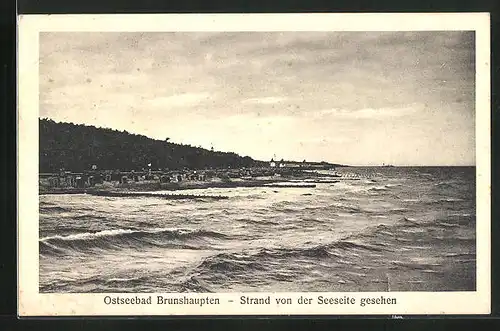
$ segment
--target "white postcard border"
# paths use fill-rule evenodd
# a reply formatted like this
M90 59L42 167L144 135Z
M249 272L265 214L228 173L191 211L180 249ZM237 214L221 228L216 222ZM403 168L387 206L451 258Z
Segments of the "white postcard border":
M18 315L23 316L127 315L309 315L392 314L400 315L417 314L490 314L491 271L490 258L491 187L490 170L490 22L488 13L463 13L399 14L183 14L75 15L26 15L18 17L18 159ZM441 31L445 30L467 30L476 32L476 181L477 221L476 246L477 258L476 279L477 289L473 292L377 292L318 293L314 292L294 293L254 293L254 297L271 298L271 305L239 305L240 296L252 293L169 294L165 293L143 294L40 294L38 275L39 258L38 211L38 76L39 32L46 31L301 31ZM220 304L191 305L174 305L156 304L159 297L213 298L219 300ZM132 304L106 304L106 296L128 298L146 298L151 295L153 303L144 305ZM318 296L337 298L349 297L355 299L356 304L318 304ZM396 298L396 304L369 304L362 307L360 303L362 298L380 298ZM293 304L275 304L275 298L290 298ZM312 304L297 304L298 299L302 297L314 298Z

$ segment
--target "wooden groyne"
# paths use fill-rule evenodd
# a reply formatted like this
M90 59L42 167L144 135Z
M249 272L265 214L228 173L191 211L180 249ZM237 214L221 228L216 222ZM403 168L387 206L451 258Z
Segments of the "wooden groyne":
M138 192L123 192L101 191L88 191L85 193L96 196L113 197L154 197L167 199L171 200L182 199L212 199L217 200L228 199L228 196L214 195L207 195L185 194L162 194L158 193Z
M264 187L281 188L314 188L317 186L314 184L306 184L302 185L290 184L266 184L262 186Z
M291 182L304 182L310 184L331 184L340 182L340 180L321 180L308 179L304 180L295 180Z
M67 189L59 189L41 190L39 193L39 195L55 195L74 194L83 194L87 193L87 190L83 189L69 188Z

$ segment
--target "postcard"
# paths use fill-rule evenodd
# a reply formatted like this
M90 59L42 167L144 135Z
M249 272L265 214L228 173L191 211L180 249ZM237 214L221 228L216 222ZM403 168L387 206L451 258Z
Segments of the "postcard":
M21 15L18 19L18 312L19 316L236 315L359 315L490 314L490 22L488 13L366 14L322 14L211 14Z

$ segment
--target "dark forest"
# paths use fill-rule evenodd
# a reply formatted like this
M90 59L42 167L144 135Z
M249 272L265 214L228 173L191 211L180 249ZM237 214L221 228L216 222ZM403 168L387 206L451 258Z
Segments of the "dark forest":
M178 144L172 142L152 139L145 136L110 129L71 123L59 123L49 119L39 119L39 162L40 172L56 172L62 169L70 171L87 171L95 164L99 170L120 170L125 171L146 169L150 163L152 169L182 169L233 168L250 167L263 165L263 161L257 161L247 156L243 157L235 153L214 151L188 145Z

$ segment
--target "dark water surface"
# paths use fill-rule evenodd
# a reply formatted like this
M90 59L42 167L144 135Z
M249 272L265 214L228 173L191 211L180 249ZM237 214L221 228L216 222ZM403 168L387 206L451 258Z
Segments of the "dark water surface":
M184 193L228 195L228 200L166 200L159 198L114 198L83 195L40 195L40 292L202 292L257 291L432 291L475 290L476 277L475 192L475 167L408 168L390 167L385 168L344 168L338 172L353 172L366 177L360 180L317 184L316 188L238 188L190 190Z

